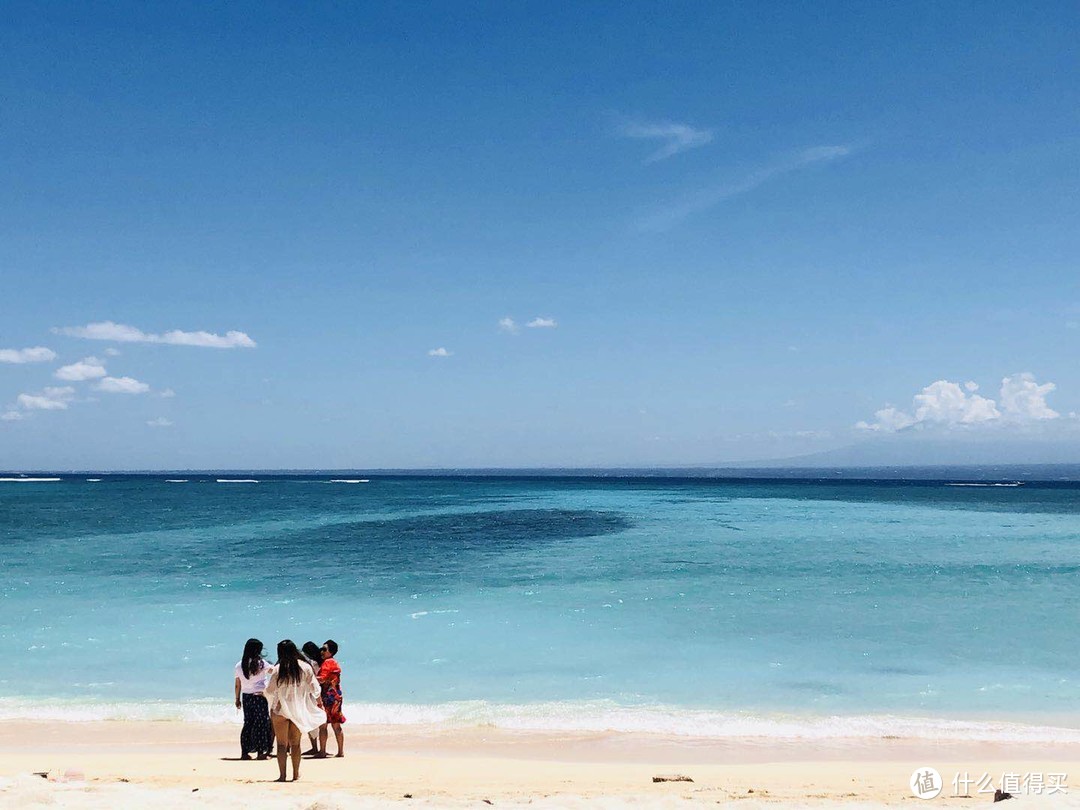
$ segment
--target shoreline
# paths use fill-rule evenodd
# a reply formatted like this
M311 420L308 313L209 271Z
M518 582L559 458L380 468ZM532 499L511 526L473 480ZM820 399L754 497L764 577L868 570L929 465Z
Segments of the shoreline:
M399 806L406 794L429 806L476 806L485 799L499 805L639 807L742 801L794 804L845 802L854 805L890 806L913 800L908 782L914 769L929 766L942 773L948 794L953 773L966 772L976 777L987 771L997 784L1002 773L1065 773L1080 760L1080 743L1038 743L936 742L908 739L869 739L778 741L757 738L706 740L643 734L514 732L491 728L450 731L410 726L346 726L346 758L302 761L300 784L274 784L276 762L238 761L238 726L168 721L41 722L1 721L0 730L0 806L22 806L38 801L84 808L142 806L155 801L166 806L241 807L257 802L262 806L337 808ZM30 774L50 771L58 775L69 771L85 780L50 781ZM972 791L972 798L949 798L950 806L987 803L988 797ZM1070 794L1034 797L1070 806L1076 801ZM694 781L653 783L653 776L686 775ZM296 804L298 797L317 799L322 803Z
M387 728L417 731L424 734L467 734L474 729L496 729L507 734L562 735L634 735L719 743L754 740L781 745L793 741L827 745L832 741L892 739L920 740L929 743L1080 744L1080 715L1043 712L969 712L945 715L930 713L903 715L884 712L857 714L735 711L670 705L622 705L606 700L560 701L513 704L494 703L482 700L465 700L431 704L350 702L351 725L356 729ZM151 700L119 702L88 701L70 697L34 698L0 697L0 723L182 723L208 727L239 728L242 719L236 709L218 697L170 701Z

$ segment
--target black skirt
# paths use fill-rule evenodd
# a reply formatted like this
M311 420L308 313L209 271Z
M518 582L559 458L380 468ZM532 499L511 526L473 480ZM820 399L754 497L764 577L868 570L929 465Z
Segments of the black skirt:
M245 693L241 695L244 719L240 740L242 754L246 755L251 753L262 754L268 753L272 746L273 736L269 714L268 703L265 696Z

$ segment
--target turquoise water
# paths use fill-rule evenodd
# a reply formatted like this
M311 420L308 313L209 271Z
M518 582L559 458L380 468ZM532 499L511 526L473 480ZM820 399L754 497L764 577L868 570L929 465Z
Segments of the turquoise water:
M218 483L215 475L61 477L60 482L0 482L0 639L16 661L0 673L0 716L231 718L231 671L246 638L338 640L350 721L501 725L534 728L619 728L690 734L836 735L894 733L930 736L1024 737L1026 725L1059 725L1061 738L1080 740L1080 680L1075 661L1080 642L1080 488L1071 484L959 487L943 482L558 478L371 477L366 483L330 483L331 475L257 477L259 483Z

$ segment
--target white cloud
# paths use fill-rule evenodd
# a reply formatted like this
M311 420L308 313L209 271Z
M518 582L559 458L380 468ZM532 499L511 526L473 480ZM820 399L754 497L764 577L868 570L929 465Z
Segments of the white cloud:
M120 351L112 347L108 347L104 349L104 353L108 356L114 357L116 356L120 356Z
M445 358L446 357L452 356L453 352L449 351L443 347L439 347L428 351L428 356L435 357Z
M901 430L913 424L915 420L909 415L892 406L888 406L875 412L875 422L871 423L862 420L856 424L856 429L878 432L893 432Z
M553 318L537 317L525 324L529 328L555 328L558 324Z
M519 332L519 327L512 317L507 316L499 320L498 325L500 330L508 333L515 334Z
M855 425L858 429L877 432L895 432L911 428L936 427L948 429L962 429L980 425L1014 425L1059 418L1059 414L1047 406L1045 397L1056 389L1055 383L1038 384L1031 373L1023 372L1003 378L1000 391L1000 409L995 401L975 393L979 387L976 383L968 381L962 388L959 383L939 380L926 387L913 398L913 409L911 413L889 406L877 411L873 422L860 421Z
M754 172L737 182L717 185L702 189L648 216L638 223L640 228L647 231L665 231L690 216L708 209L724 201L749 192L776 178L813 164L831 162L846 156L852 151L849 146L813 146L791 156L780 159Z
M9 410L0 414L0 421L15 421L24 419L26 417L21 413L14 410Z
M984 422L1000 418L1000 414L994 401L973 393L965 393L959 384L943 380L939 380L924 388L922 392L914 397L915 411L915 422L932 422L952 425Z
M626 122L618 127L618 135L629 138L664 141L663 145L646 159L646 163L657 162L708 143L713 140L713 134L710 130L699 129L685 124L670 122L647 123L641 122Z
M223 336L203 331L187 332L172 330L161 336L161 342L174 345L180 345L215 348L255 348L257 344L245 333L233 330L229 331Z
M19 406L26 410L66 410L69 402L75 394L75 389L69 386L63 387L46 387L41 394L19 394L16 401Z
M176 394L174 390L170 388L165 388L158 393L158 396L165 398L172 398L176 396Z
M150 386L135 379L130 377L105 377L95 386L97 390L108 393L131 394L141 394L150 391Z
M56 378L67 381L82 381L104 377L107 373L103 364L95 357L87 357L75 363L61 367L53 374Z
M164 417L159 417L146 422L147 425L153 427L171 427L174 423L170 420Z
M149 335L134 327L116 323L111 321L91 323L82 327L60 327L52 329L54 333L91 340L106 340L120 342L157 342L150 339L155 336Z
M1025 420L1043 420L1059 418L1060 414L1047 406L1045 399L1046 395L1056 390L1056 385L1051 382L1040 386L1035 382L1034 375L1028 372L1024 372L1003 378L1000 393L1002 409L1010 417Z
M61 400L54 400L45 396L22 393L18 395L17 400L18 405L27 410L56 410L65 409L68 407L66 402Z
M39 362L48 362L54 360L57 356L55 352L50 349L43 347L33 347L22 349L0 349L0 363L21 364Z
M224 335L202 331L187 332L179 330L171 330L161 334L147 333L135 327L109 321L93 323L79 327L69 327L53 328L55 333L84 339L139 343L152 343L226 349L237 348L255 348L257 344L245 333L237 331L229 331Z

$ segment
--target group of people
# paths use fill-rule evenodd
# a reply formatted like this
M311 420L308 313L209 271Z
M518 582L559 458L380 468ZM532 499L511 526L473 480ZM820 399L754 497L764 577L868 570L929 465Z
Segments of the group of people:
M243 711L244 720L240 739L242 760L270 758L276 740L280 782L286 781L286 760L291 757L293 781L298 781L302 736L308 734L311 748L303 754L318 758L327 757L328 730L333 729L337 744L337 757L344 757L341 669L335 658L339 648L335 641L327 640L321 647L310 640L300 648L290 639L283 640L277 644L277 664L272 664L263 658L264 644L254 637L246 642L241 660L235 665L235 706Z

